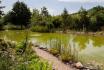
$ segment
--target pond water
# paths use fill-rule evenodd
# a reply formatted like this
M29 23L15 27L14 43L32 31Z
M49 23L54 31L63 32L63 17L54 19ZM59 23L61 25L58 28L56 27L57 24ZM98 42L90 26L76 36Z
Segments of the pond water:
M79 35L66 34L56 33L40 33L32 32L28 31L29 39L35 41L37 41L39 43L46 43L48 40L53 39L57 39L62 40L60 41L64 44L70 43L73 44L71 43L76 43L76 46L80 48L77 49L79 49L79 53L81 57L81 61L82 60L86 62L92 62L97 64L104 65L104 53L103 55L104 51L104 36L95 36ZM19 42L24 40L26 36L27 31L25 30L11 30L7 31L0 31L0 38L7 38L7 39Z

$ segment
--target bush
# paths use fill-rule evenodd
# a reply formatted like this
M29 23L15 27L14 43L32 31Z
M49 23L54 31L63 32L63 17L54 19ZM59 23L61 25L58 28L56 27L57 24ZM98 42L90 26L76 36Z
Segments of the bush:
M13 54L14 51L13 49L14 47L14 43L12 46L12 41L8 41L3 39L0 39L0 70L11 70L12 65L13 67L14 59L12 57L14 56L14 52Z
M41 60L35 53L32 49L31 45L29 44L30 43L26 44L28 41L27 40L19 43L17 45L13 45L15 44L12 45L16 47L11 47L12 41L10 42L11 41L6 41L2 39L0 39L0 70L52 70L52 66L48 64L45 60Z
M13 30L21 30L21 26L17 25L19 26L14 25L10 23L6 23L8 24L4 26L4 29ZM25 29L25 26L23 26L22 29Z
M18 44L16 49L17 51L15 52L20 53L16 56L19 57L17 59L19 63L15 66L17 67L16 70L52 70L52 66L48 64L48 63L43 60L43 61L38 57L32 49L32 47L30 43L29 44L27 40L24 41Z
M31 27L31 31L36 32L49 32L49 30L47 26L40 26L36 25L36 26Z

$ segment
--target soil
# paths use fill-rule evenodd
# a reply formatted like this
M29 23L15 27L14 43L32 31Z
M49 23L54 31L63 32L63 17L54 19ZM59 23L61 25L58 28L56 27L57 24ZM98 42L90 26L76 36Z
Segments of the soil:
M64 64L63 62L59 60L59 59L48 52L38 48L39 47L33 47L33 49L39 57L40 57L48 61L50 65L51 63L53 67L53 70L76 70L73 68L69 65Z

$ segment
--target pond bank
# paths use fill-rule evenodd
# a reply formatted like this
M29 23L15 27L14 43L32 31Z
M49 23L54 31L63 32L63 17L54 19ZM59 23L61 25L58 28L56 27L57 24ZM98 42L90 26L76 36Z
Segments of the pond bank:
M53 68L56 70L74 70L76 69L72 68L68 65L66 65L57 58L49 53L40 49L36 47L34 47L33 50L36 51L37 55L44 59L48 60L50 64L53 64Z
M33 47L33 49L39 57L40 57L48 61L49 64L52 64L53 68L53 70L102 70L100 68L96 67L94 67L91 65L87 67L85 66L80 62L69 64L70 63L65 63L62 61L57 57L46 51L48 50L37 47Z
M58 33L67 34L74 34L79 35L83 35L87 36L85 35L94 36L104 36L104 31L94 32L86 32L74 31L68 31L64 33L63 31L57 31L54 33Z

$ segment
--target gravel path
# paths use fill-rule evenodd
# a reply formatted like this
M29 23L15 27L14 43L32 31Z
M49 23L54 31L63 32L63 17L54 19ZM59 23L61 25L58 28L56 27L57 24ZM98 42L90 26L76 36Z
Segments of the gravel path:
M44 59L49 60L47 61L51 64L53 64L53 68L56 70L75 70L73 69L68 65L66 65L59 60L57 60L59 59L49 53L43 50L36 47L33 48L33 49L39 57L43 58Z

